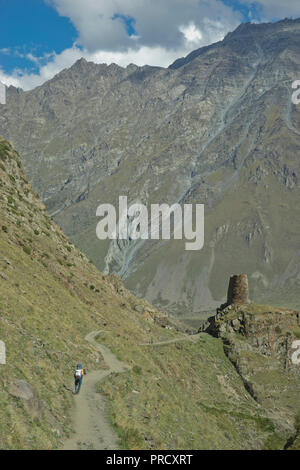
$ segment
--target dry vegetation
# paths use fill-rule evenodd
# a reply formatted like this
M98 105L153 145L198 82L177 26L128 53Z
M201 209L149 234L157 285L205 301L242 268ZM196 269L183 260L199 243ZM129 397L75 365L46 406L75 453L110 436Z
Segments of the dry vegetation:
M88 370L104 366L103 362L96 363L97 356L92 348L83 338L91 330L104 330L100 340L115 352L123 361L132 366L132 370L119 376L110 377L100 387L109 399L111 421L120 435L120 446L132 449L157 448L203 449L262 448L274 432L274 425L267 419L262 417L261 409L245 390L241 379L224 353L221 340L202 334L196 342L189 341L157 346L141 346L141 344L183 337L175 328L167 329L157 325L163 315L144 301L133 297L114 276L103 276L49 218L42 203L32 191L24 175L18 155L6 141L0 139L0 211L1 215L0 238L0 339L5 341L7 349L7 366L1 366L0 383L0 447L7 449L52 449L60 447L65 436L71 433L72 387L73 366L80 360ZM23 379L33 387L39 404L38 410L28 407L24 401L11 393L11 384L17 379Z

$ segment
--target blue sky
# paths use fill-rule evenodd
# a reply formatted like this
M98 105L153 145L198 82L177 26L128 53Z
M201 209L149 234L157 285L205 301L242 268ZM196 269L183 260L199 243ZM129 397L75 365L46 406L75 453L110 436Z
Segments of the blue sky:
M0 0L0 79L5 83L29 89L52 77L63 68L71 66L81 55L96 62L116 63L125 66L132 62L141 65L145 64L167 66L174 60L197 48L222 39L226 33L236 28L240 22L251 21L273 21L286 17L300 17L300 0L286 0L284 4L281 0L260 0L256 2L245 0L146 0L76 0Z
M51 6L46 4L43 0L0 0L0 66L7 72L11 72L16 68L27 69L38 73L38 64L27 58L27 54L31 54L35 57L41 57L54 51L59 54L66 48L71 47L77 36L77 32L68 18L61 17Z

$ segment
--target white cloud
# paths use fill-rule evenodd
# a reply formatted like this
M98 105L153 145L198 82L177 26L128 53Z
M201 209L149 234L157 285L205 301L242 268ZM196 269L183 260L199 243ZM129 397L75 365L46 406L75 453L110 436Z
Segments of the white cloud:
M236 28L242 19L239 13L224 5L221 0L44 0L56 9L60 15L68 17L78 31L78 37L72 48L66 49L61 54L51 53L38 58L33 53L3 48L0 52L25 58L39 67L39 73L31 73L17 69L10 75L6 74L0 69L0 80L7 85L13 85L27 90L35 87L50 79L61 70L70 66L81 57L96 63L116 63L123 67L133 63L141 66L146 64L166 67L176 59L186 55L193 50L220 40L224 37L226 33ZM266 21L275 17L300 16L300 0L289 0L285 2L281 0L238 0L250 7L258 3L262 8L262 19ZM120 17L113 19L115 14L133 18L136 34L130 37L127 33L124 22Z
M172 48L180 47L184 40L184 35L180 30L181 26L188 27L192 22L196 29L202 33L201 39L205 40L205 23L207 19L214 21L221 21L224 27L228 29L236 26L241 19L240 15L229 7L223 4L221 0L92 0L47 0L50 4L54 6L60 15L68 17L78 31L78 43L89 51L102 50L114 50L123 51L129 48L145 46ZM128 35L123 21L119 19L113 19L116 14L135 19L134 25L138 37L133 41Z
M7 55L11 54L10 53L10 48L1 48L0 51L0 53Z
M197 28L194 23L191 23L187 26L182 26L178 29L184 34L185 39L189 42L196 42L201 41L203 37L201 31L198 29Z
M64 0L45 0L55 8L60 15L68 17L78 31L78 37L72 48L66 50L61 53L40 57L27 53L27 58L39 66L39 74L21 72L16 70L10 77L0 71L0 80L28 90L51 78L62 69L71 66L78 58L83 57L97 63L110 63L114 62L122 66L129 64L167 66L178 58L186 55L193 50L212 43L222 39L226 33L236 28L241 20L241 16L219 0ZM135 36L129 36L123 20L119 18L113 19L116 14L126 17L134 18Z
M0 81L7 86L11 86L10 85L17 87L21 87L21 83L20 80L16 77L15 72L13 75L9 75L2 71L4 70L0 69Z
M38 74L34 73L28 73L21 70L17 69L11 74L9 75L5 73L0 69L0 80L8 86L11 85L28 90L40 85L51 78L60 71L65 68L72 66L75 61L82 57L82 53L79 48L75 47L67 49L60 54L51 53L51 55L47 54L49 60L46 65L40 66ZM43 58L37 58L30 55L28 59L36 63L40 63Z

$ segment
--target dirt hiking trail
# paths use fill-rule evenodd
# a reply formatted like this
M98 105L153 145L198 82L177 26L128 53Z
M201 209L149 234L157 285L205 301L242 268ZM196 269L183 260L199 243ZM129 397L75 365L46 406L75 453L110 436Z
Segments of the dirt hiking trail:
M111 426L107 417L106 407L106 400L102 395L96 392L96 385L112 373L122 373L130 369L130 367L120 362L112 352L106 347L96 342L95 337L103 331L95 331L88 334L85 339L92 344L95 349L100 352L108 368L105 370L98 370L90 372L83 378L83 382L80 394L75 396L75 406L73 410L73 425L76 432L64 443L63 450L105 450L114 450L119 448L118 443L119 439Z
M153 347L157 346L166 345L174 343L182 342L186 341L197 342L197 341L201 335L201 333L192 335L187 335L180 337L178 337L173 339L155 342L143 343L140 344L140 346L153 346Z
M119 438L110 425L107 415L106 399L100 393L96 393L96 387L101 381L112 373L122 373L131 369L130 367L118 360L114 354L105 346L98 343L95 339L96 336L104 332L100 330L89 333L85 338L103 357L105 363L109 368L105 370L98 370L90 372L84 377L82 387L79 395L75 395L75 406L72 412L73 416L73 426L76 432L63 444L63 450L115 450L119 448L118 442ZM170 340L142 344L139 346L159 346L184 341L196 341L200 335L187 336L175 338Z

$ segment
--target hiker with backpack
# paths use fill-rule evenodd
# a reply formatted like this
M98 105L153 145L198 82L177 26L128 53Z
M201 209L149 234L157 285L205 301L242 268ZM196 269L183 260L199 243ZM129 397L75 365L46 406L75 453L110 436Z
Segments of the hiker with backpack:
M82 366L81 364L77 364L76 369L74 374L75 384L75 393L78 394L79 394L81 388L83 377L86 373L86 370L82 368Z

